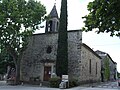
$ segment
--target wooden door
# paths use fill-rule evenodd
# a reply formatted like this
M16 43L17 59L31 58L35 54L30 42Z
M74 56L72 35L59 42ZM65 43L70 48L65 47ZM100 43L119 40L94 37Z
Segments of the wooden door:
M45 66L44 69L44 81L48 81L50 79L51 75L51 67L49 66Z

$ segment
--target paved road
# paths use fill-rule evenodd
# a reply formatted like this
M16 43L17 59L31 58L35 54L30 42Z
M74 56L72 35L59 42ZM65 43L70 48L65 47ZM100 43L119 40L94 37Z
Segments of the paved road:
M6 81L0 81L0 86L6 86Z
M0 90L60 90L62 89L55 88L51 88L37 87L33 87L19 86L9 86L5 87L0 87ZM65 89L66 90L120 90L120 89L113 89L101 88L97 88L83 87L75 87L77 88ZM63 88L62 90L64 90Z
M112 82L104 83L100 85L95 86L101 88L108 88L111 89L109 88L114 89L119 89L120 90L120 86L118 86L117 80L116 82Z
M23 85L24 86L20 85L16 86L11 86L6 84L5 81L0 81L0 90L60 90L62 89L54 88L49 88L37 86L33 86ZM77 87L68 89L64 89L67 90L120 90L120 89L117 85L117 82L109 82L111 83L107 83L95 86L96 87L89 87L83 86L85 87L81 86ZM62 90L64 90L63 88Z

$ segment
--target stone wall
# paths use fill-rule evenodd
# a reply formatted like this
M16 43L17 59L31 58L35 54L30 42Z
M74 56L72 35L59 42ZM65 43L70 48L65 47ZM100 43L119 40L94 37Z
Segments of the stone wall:
M25 52L24 51L23 57L21 63L21 80L24 81L28 81L33 77L39 77L41 81L43 81L44 73L44 68L45 62L52 63L51 65L56 65L55 64L57 52L57 46L58 34L56 33L48 33L46 34L38 34L34 35L30 38L28 46ZM69 78L73 78L78 79L80 78L80 67L79 63L81 62L81 50L82 36L82 32L79 30L75 30L77 31L68 31L68 53L69 65L68 69L69 67L68 73L69 71ZM50 46L50 50L48 49ZM51 66L53 67L55 66ZM53 73L52 71L51 73Z
M39 77L41 81L43 81L44 75L44 67L45 65L49 65L52 66L52 72L50 73L55 73L55 64L57 52L57 47L58 41L57 43L58 38L58 34L56 33L49 33L45 34L39 34L33 35L30 39L28 46L28 47L24 53L23 56L21 63L21 80L24 81L30 81L31 78ZM82 44L82 32L78 30L74 31L68 31L68 66L69 79L75 79L79 81L77 82L83 83L90 82L90 81L94 82L96 81L100 81L101 73L101 62L100 58L96 55L94 51L93 51L87 46ZM91 61L91 74L89 71L90 59Z
M50 34L42 34L34 35L30 38L30 42L27 49L26 50L23 55L23 58L21 64L22 65L21 70L21 79L24 80L29 81L30 77L40 77L41 80L43 80L44 67L44 63L41 63L45 61L43 60L48 60L48 59L52 61L55 60L56 60L56 56L57 44L57 34L52 34L52 33ZM51 53L48 54L47 51L48 46L49 48L50 46L52 50Z
M101 77L101 62L100 57L95 54L95 52L86 45L82 45L81 58L81 63L80 67L81 71L80 75L81 77L80 78L82 79L80 79L82 83L86 83L100 81ZM91 65L90 67L90 63L91 61ZM91 71L90 69L91 66Z
M68 54L69 64L68 62L69 66L68 68L70 68L68 70L69 74L69 78L72 79L79 79L80 75L80 70L79 65L80 67L79 63L81 60L81 49L82 37L82 33L80 32L75 32L77 33L73 32L75 33L71 32L68 36L69 40L68 38Z

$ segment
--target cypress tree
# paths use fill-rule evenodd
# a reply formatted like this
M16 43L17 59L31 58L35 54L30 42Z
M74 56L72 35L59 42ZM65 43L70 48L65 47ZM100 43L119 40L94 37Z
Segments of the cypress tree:
M67 0L62 0L61 3L61 8L60 19L60 23L58 33L58 46L57 53L56 68L56 72L57 76L61 76L60 77L63 75L67 75L68 73L68 45L67 38L68 40L67 29Z

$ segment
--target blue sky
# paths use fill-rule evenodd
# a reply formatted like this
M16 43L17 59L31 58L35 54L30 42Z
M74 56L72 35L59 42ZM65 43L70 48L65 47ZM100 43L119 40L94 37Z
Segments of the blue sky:
M83 32L83 43L85 43L91 48L94 50L100 50L109 54L114 61L117 62L117 68L120 73L120 38L116 37L110 37L108 33L106 35L105 33L97 34L94 32ZM88 2L94 1L92 0L68 0L68 30L73 30L80 29L84 26L83 19L80 17L86 16L84 15L88 14L87 7ZM45 5L47 10L47 14L49 14L55 2L55 0L39 0L37 1L41 1L41 3ZM59 15L60 13L61 0L56 0L56 5L58 12ZM40 31L36 31L39 32L44 32L44 30L38 30Z

